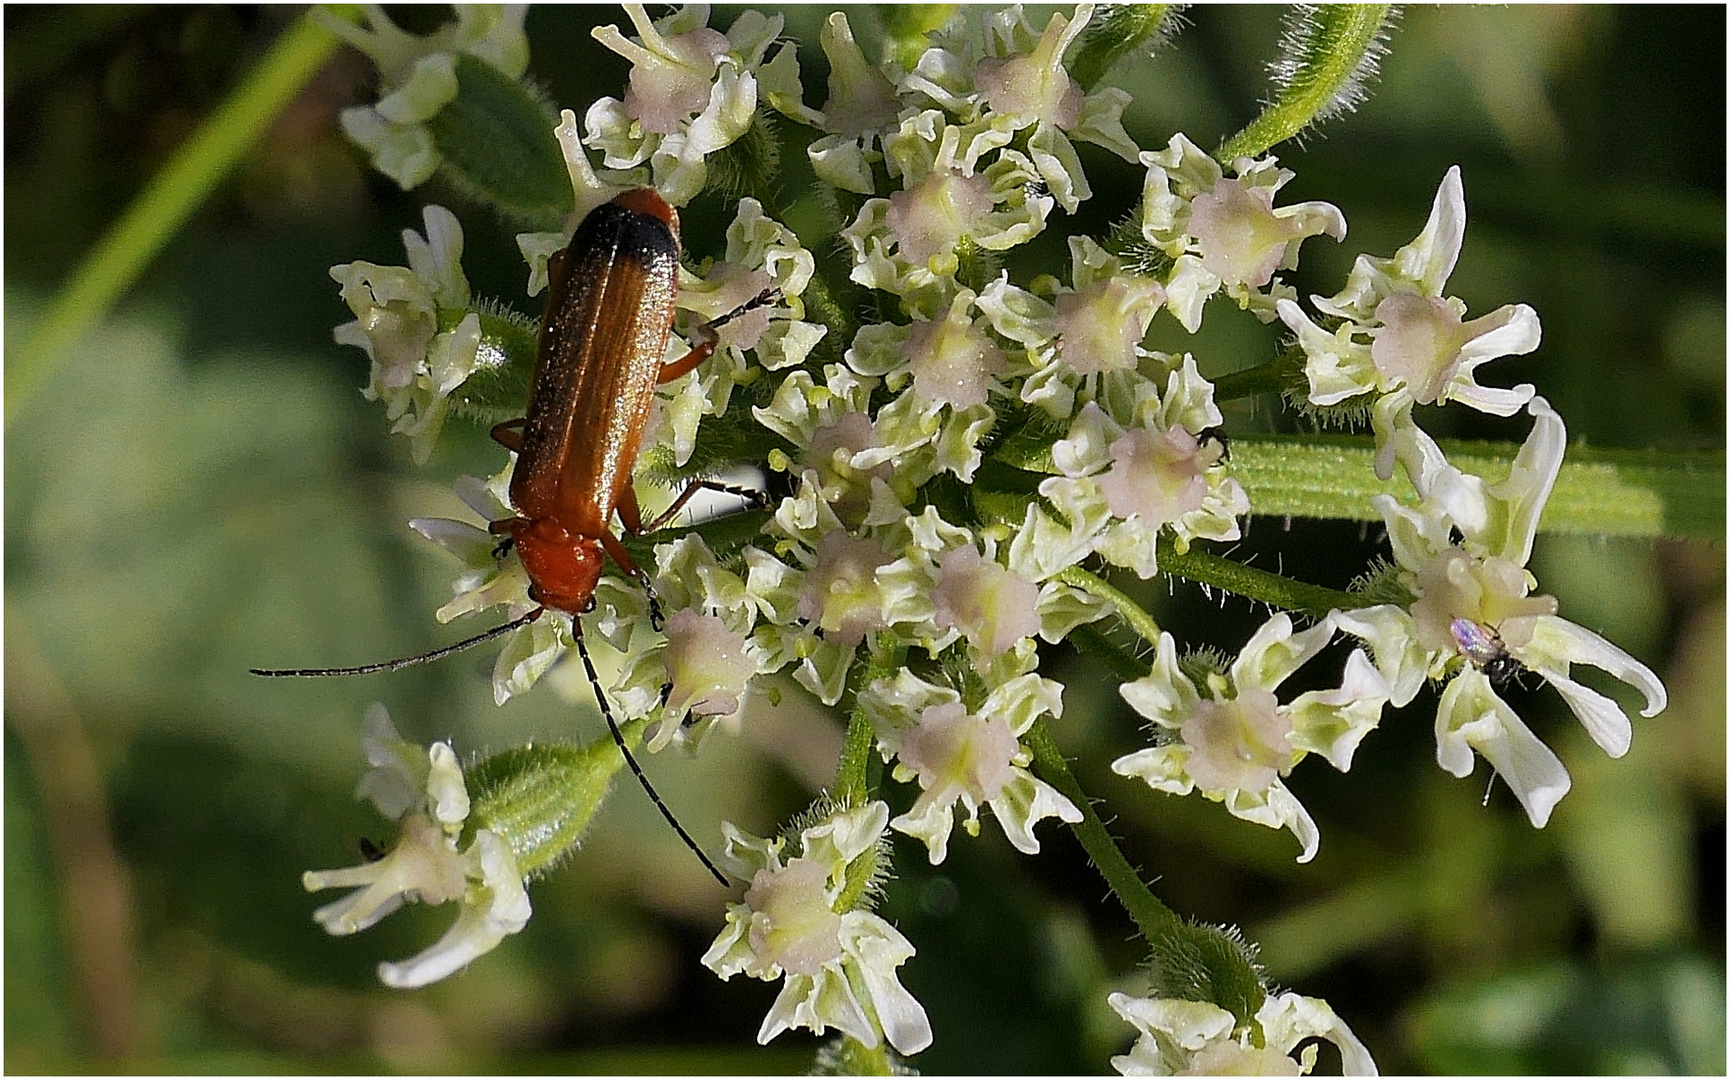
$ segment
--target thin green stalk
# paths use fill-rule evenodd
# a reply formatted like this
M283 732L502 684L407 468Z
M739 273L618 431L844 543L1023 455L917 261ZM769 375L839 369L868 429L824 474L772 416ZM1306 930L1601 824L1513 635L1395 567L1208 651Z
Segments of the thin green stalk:
M1111 603L1129 626L1148 643L1157 646L1160 639L1161 630L1156 620L1128 596L1098 576L1077 567L1071 566L1055 576L1057 580Z
M1172 935L1183 927L1182 920L1150 892L1138 873L1123 854L1094 810L1091 801L1070 771L1061 752L1042 719L1035 722L1023 737L1023 742L1032 750L1040 776L1066 797L1084 814L1082 822L1069 826L1118 900L1123 904L1143 937L1152 943Z
M1285 388L1285 375L1294 368L1282 358L1259 365L1224 375L1214 382L1214 398L1216 403L1252 396L1263 393L1279 393Z
M1167 538L1159 540L1158 561L1161 572L1174 575L1281 609L1299 612L1319 618L1332 609L1351 609L1368 605L1371 601L1363 596L1310 584L1248 566L1192 546L1185 552L1179 553Z
M8 426L71 346L103 316L181 226L263 136L280 113L323 66L339 42L330 31L303 17L275 42L260 64L159 172L82 262L50 303L28 341L5 356L6 395L4 417Z
M1221 146L1214 156L1224 164L1243 156L1257 156L1322 119L1350 109L1362 96L1362 86L1385 47L1383 43L1391 12L1390 4L1329 4L1293 10L1277 64L1280 85L1274 99L1255 120Z
M858 701L858 691L868 686L877 679L890 677L901 668L904 658L904 649L893 648L883 655L873 652L854 664L848 678L849 692L852 699L848 712L849 718L833 794L837 802L848 807L861 805L872 797L869 778L869 765L876 746L874 725Z

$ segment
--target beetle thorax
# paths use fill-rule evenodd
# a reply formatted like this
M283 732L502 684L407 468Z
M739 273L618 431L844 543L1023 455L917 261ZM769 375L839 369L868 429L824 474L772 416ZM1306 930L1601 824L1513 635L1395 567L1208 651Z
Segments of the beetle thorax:
M542 518L514 532L518 552L531 581L530 596L539 604L575 615L589 608L602 570L604 557L602 543L594 537L571 533L552 519Z

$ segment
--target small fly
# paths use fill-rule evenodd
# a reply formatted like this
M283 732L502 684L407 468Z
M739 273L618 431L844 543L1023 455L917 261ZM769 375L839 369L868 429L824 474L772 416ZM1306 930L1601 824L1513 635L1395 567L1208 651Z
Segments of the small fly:
M1496 631L1465 617L1457 617L1450 622L1450 631L1459 653L1486 675L1494 686L1500 688L1517 679L1525 669L1524 665L1509 653L1505 644Z

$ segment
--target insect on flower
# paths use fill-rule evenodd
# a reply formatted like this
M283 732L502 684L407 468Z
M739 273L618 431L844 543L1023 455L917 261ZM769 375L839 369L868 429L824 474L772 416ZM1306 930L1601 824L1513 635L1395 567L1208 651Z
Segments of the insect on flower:
M1455 617L1450 624L1450 631L1459 653L1477 667L1499 689L1516 680L1525 669L1523 664L1508 652L1506 645L1496 631L1465 617Z
M334 676L368 674L431 661L519 629L551 609L570 614L576 644L612 735L641 784L676 831L723 885L727 880L676 821L629 752L600 685L577 616L594 608L594 593L608 556L647 592L652 618L659 625L659 609L651 583L611 528L615 513L626 530L636 536L666 525L700 489L718 490L765 504L762 494L702 480L689 485L663 514L645 525L630 481L657 386L689 373L715 352L717 327L744 311L772 302L776 291L767 289L741 308L698 329L692 350L680 360L664 364L678 286L680 244L678 214L656 190L642 187L624 193L586 215L567 247L548 260L549 299L539 338L525 417L494 426L492 438L518 456L509 493L518 516L492 523L492 532L502 535L500 557L514 544L530 579L529 597L539 605L522 616L464 641L414 657L348 668L252 670L261 676Z

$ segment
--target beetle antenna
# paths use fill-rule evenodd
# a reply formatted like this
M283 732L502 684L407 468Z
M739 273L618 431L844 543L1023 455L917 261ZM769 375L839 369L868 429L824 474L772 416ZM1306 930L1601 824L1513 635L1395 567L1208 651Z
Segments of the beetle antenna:
M252 674L267 677L318 677L362 675L384 671L392 671L433 661L486 642L516 630L537 619L545 611L544 607L536 607L523 616L462 641L416 656L347 668L282 669L249 669Z
M728 888L731 884L724 874L686 831L659 796L630 751L612 713L584 640L580 618L574 614L571 619L574 639L601 710L614 740L642 787L677 834L721 885Z
M753 298L732 311L713 320L709 321L706 325L709 330L717 329L738 316L760 307L768 305L778 300L782 294L778 287L769 287L764 289Z

